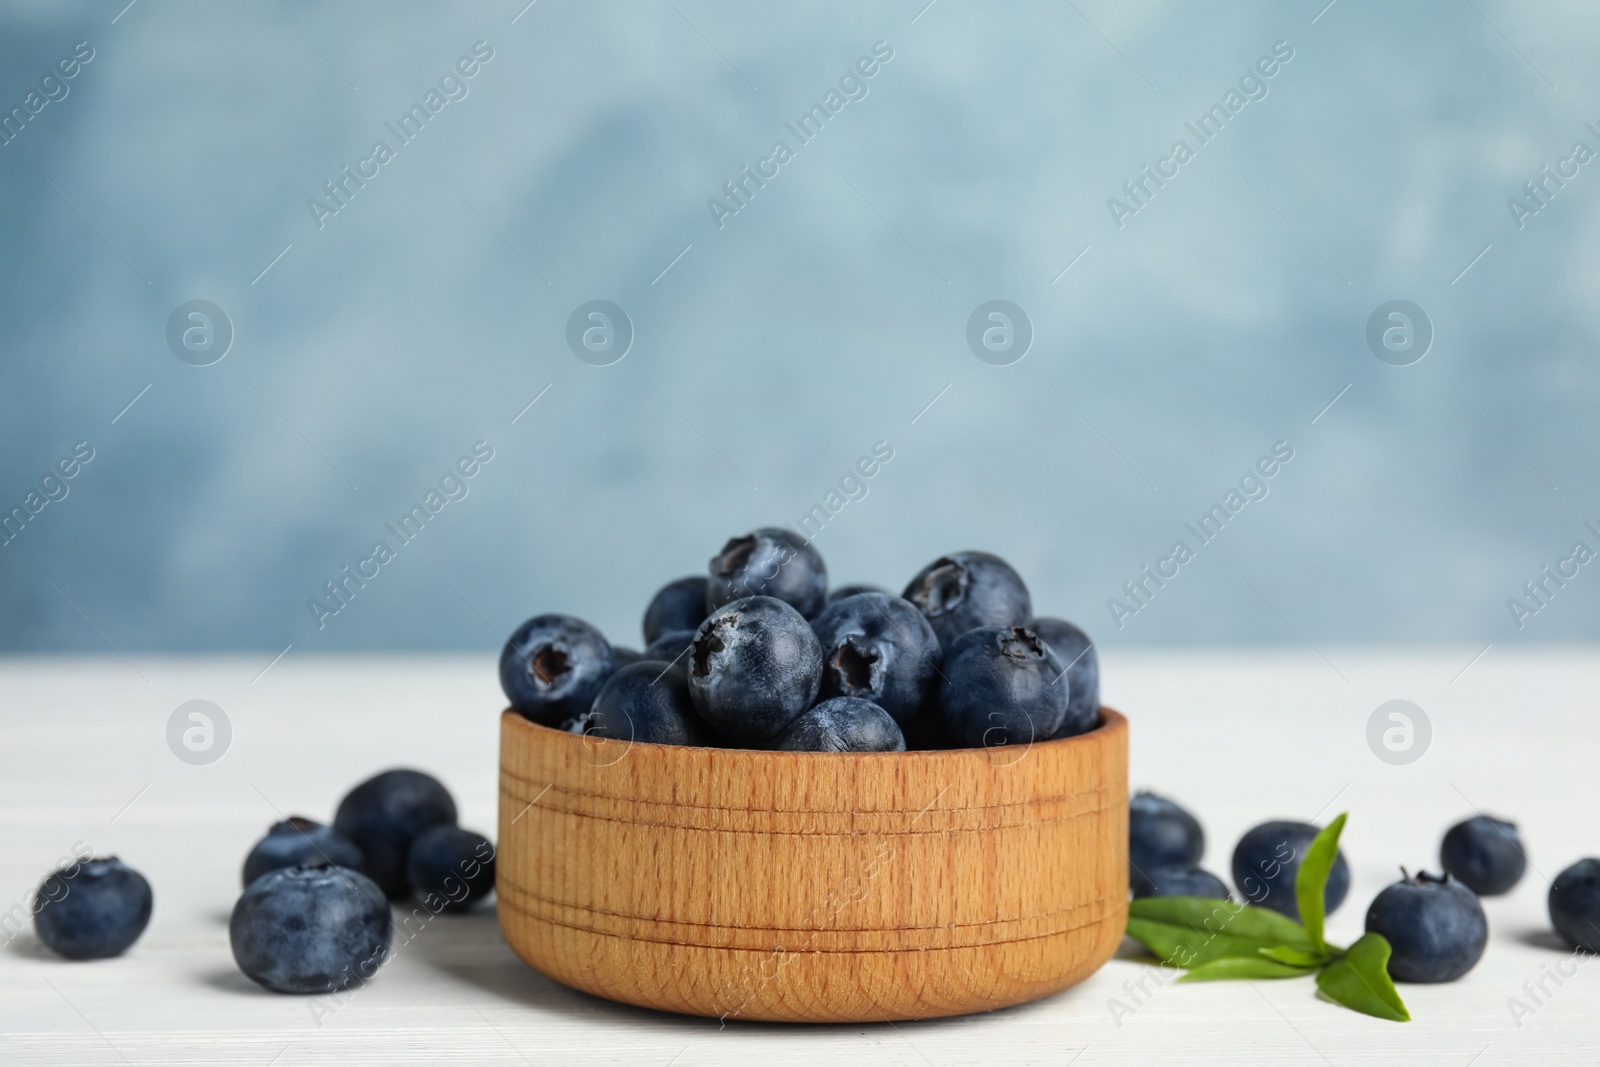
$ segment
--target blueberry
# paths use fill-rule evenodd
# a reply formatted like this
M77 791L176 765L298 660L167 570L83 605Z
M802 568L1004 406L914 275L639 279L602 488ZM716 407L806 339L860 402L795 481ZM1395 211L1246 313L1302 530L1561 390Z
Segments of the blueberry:
M457 813L453 798L440 782L424 773L404 768L380 773L355 787L339 802L333 828L361 850L365 861L363 870L390 898L399 899L410 894L405 870L406 856L416 835L435 825L456 823Z
M443 912L464 912L484 897L495 887L495 851L491 843L480 834L454 826L440 825L426 830L413 841L407 860L408 879L416 895L432 907L443 901Z
M119 956L139 938L150 920L153 904L152 890L146 878L114 857L83 860L53 872L42 881L36 896L34 923L39 940L56 953L69 959L81 960Z
M675 580L662 587L652 598L643 617L642 630L645 642L648 646L669 631L694 631L708 614L707 578L703 576L691 576Z
M1032 618L1031 600L1027 588L1018 574L1002 559L984 552L959 552L941 558L928 565L907 586L903 596L927 616L947 654L958 637L974 628L1000 626L1027 626Z
M643 652L629 648L612 645L613 657L613 670L641 660L646 657Z
M502 650L499 666L500 681L513 709L535 722L554 727L588 709L603 682L614 670L614 653L603 635L591 625L570 616L551 614L530 618L515 631Z
M821 646L806 619L788 603L769 596L752 596L717 608L698 628L689 658L689 685L694 706L711 727L738 744L760 745L773 739L816 700L822 671Z
M1062 665L1051 649L1032 631L1021 626L988 626L967 631L949 646L940 686L940 706L949 729L965 747L990 747L1027 744L1050 737L1062 726L1069 694Z
M332 828L300 816L292 816L271 826L266 836L257 842L245 860L242 877L245 886L269 871L286 867L324 863L359 871L364 867L364 856L357 846Z
M602 689L590 711L580 719L581 732L609 739L659 744L705 745L705 727L700 723L690 696L686 670L658 660L645 660L617 671Z
M742 537L730 539L719 554L710 560L710 577L707 589L707 607L712 611L740 598L762 596L777 598L793 607L806 619L814 618L824 606L827 588L826 568L819 552L798 535L781 528L762 528Z
M279 868L250 883L234 907L229 926L231 948L238 966L247 977L272 991L304 994L334 992L370 978L387 955L391 937L389 905L381 888L361 873L329 865Z
M1145 869L1145 876L1132 886L1133 898L1186 896L1219 899L1228 899L1229 891L1220 878L1210 872L1196 867L1166 866Z
M868 584L848 584L834 587L827 595L826 604L830 605L839 600L863 593L886 593L890 591L879 586Z
M1066 670L1069 687L1068 711L1062 726L1054 736L1063 737L1081 734L1098 726L1100 717L1099 678L1097 651L1086 633L1072 623L1057 618L1041 617L1034 620L1032 628L1055 652Z
M936 706L900 724L909 751L949 750L964 747L951 732L941 711Z
M1402 869L1404 878L1381 891L1367 910L1365 931L1381 935L1389 942L1392 952L1388 965L1389 976L1398 981L1425 983L1453 981L1470 971L1483 955L1489 930L1478 896L1446 874L1438 876L1423 872L1412 878Z
M1558 874L1551 884L1548 895L1548 909L1554 930L1571 945L1592 953L1600 953L1600 859L1586 858L1578 861Z
M1140 791L1129 800L1129 846L1130 882L1136 887L1143 885L1156 868L1186 868L1195 866L1204 855L1205 839L1201 825L1195 817L1173 801L1147 791Z
M863 593L832 602L812 623L822 647L824 661L821 697L849 696L874 702L898 722L907 721L929 706L937 694L942 651L930 623L914 606L902 598L884 593Z
M868 700L845 696L824 700L803 713L778 737L775 747L780 750L818 752L885 752L906 750L905 738L895 720L882 708Z
M647 647L643 658L649 660L657 660L678 665L684 664L684 654L692 644L695 636L695 629L667 631L659 636Z
M1295 892L1295 877L1307 849L1319 831L1319 827L1303 822L1279 820L1266 822L1248 831L1239 842L1232 857L1232 873L1235 886L1248 904L1267 907L1293 919L1300 919ZM1341 849L1336 856L1324 888L1325 913L1331 914L1343 901L1349 889L1350 874L1348 864Z
M1480 815L1462 821L1448 830L1441 843L1440 862L1445 871L1480 896L1498 895L1508 892L1524 876L1527 860L1516 825L1508 821Z

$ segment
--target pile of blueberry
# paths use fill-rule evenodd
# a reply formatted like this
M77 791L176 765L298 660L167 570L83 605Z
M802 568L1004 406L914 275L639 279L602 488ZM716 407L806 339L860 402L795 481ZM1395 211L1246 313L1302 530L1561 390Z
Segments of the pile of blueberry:
M441 782L419 771L399 769L381 773L353 788L340 803L332 827L296 815L273 825L245 858L242 875L244 890L230 917L230 943L241 972L267 989L289 993L332 993L368 980L391 952L391 901L416 900L413 916L422 921L442 912L464 912L494 889L495 851L487 838L457 826L456 804ZM120 955L140 937L151 916L153 897L149 882L115 857L79 861L51 873L38 890L35 927L41 942L68 959L89 959Z
M1370 904L1365 921L1365 931L1382 935L1392 948L1388 969L1392 979L1409 982L1448 982L1465 975L1483 956L1489 928L1479 898L1508 893L1524 875L1528 860L1515 823L1479 814L1449 828L1440 847L1441 875L1420 872L1413 876L1401 867L1402 879L1382 890ZM1130 887L1135 898L1170 896L1229 898L1229 890L1220 878L1198 866L1206 845L1202 827L1194 816L1171 800L1143 791L1130 799L1129 838ZM1232 879L1244 903L1271 909L1299 921L1294 882L1301 860L1319 828L1308 823L1278 820L1257 825L1240 839L1232 856ZM1554 930L1577 949L1600 952L1600 859L1586 858L1565 869L1551 884L1547 903ZM1348 863L1340 850L1328 875L1324 892L1325 909L1330 914L1344 901L1351 881Z
M1027 585L1006 561L984 552L959 552L937 559L913 577L900 597L868 585L828 589L826 565L814 546L786 529L764 528L730 540L710 561L708 574L677 579L658 591L643 614L644 652L612 646L596 628L572 616L549 614L528 619L507 641L498 664L501 683L514 711L541 725L611 739L669 744L837 752L874 752L1015 745L1082 734L1100 723L1096 649L1081 629L1060 619L1034 617Z

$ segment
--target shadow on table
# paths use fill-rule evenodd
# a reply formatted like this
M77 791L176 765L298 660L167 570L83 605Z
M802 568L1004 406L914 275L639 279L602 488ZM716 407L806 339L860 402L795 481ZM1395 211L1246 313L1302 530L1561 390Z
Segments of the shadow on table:
M32 960L64 962L75 962L65 960L45 947L41 941L30 930L12 938L5 946L6 951L14 955Z
M1534 927L1522 930L1514 935L1518 941L1531 947L1566 953L1573 952L1573 947L1551 929Z
M1120 961L1141 963L1153 966L1162 966L1161 962L1147 947L1131 938L1124 937L1120 943L1112 959Z
M198 975L198 981L203 985L225 993L270 998L283 996L268 990L252 981L234 966L209 970Z

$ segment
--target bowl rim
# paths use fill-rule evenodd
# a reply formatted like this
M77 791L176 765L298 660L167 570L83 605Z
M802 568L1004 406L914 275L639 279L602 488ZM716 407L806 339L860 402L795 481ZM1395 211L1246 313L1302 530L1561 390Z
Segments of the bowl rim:
M637 745L647 750L669 750L679 753L710 753L727 754L727 758L770 759L774 762L793 760L896 761L916 758L935 759L1021 747L1025 752L1037 747L1093 744L1111 733L1127 729L1128 721L1125 715L1111 706L1103 704L1099 708L1100 722L1093 729L1069 737L1030 742L1027 746L967 747L886 752L837 752L795 751L730 747L667 744L629 740L625 743L629 749ZM502 728L527 729L535 737L543 734L570 739L572 744L586 744L586 735L575 734L534 722L508 706L501 713Z

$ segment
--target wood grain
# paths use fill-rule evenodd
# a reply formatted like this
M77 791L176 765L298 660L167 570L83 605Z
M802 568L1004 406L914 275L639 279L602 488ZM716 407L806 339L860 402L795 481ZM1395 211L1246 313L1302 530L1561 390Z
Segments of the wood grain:
M507 710L502 719L497 904L504 937L524 961L557 981L610 999L688 1014L763 1020L827 1022L919 1019L992 1009L1042 997L1082 980L1112 956L1121 939L1127 909L1127 721L1107 708L1100 728L1083 736L1018 748L875 754L787 753L608 742L547 730Z

